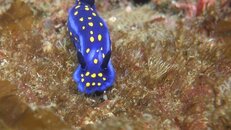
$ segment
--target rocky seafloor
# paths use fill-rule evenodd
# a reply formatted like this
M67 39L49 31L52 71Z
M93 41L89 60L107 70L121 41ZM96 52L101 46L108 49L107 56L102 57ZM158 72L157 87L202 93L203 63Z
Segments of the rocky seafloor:
M121 1L113 0L96 0L96 6L100 14L106 21L110 30L112 45L112 61L117 74L114 86L102 95L85 95L76 91L76 83L72 80L72 75L78 63L75 49L67 34L66 25L68 10L75 0L64 1L60 0L45 0L41 1L31 0L0 0L0 130L70 130L74 129L91 130L134 130L206 130L210 129L219 130L226 130L231 129L231 3L227 0L180 0L176 1L166 0L153 0L148 2L136 0L132 1L128 0Z

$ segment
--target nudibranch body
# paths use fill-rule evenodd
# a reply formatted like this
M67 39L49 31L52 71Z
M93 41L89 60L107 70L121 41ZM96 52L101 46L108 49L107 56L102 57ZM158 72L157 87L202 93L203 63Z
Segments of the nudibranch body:
M91 94L98 91L101 92L112 86L114 82L115 76L115 71L111 62L111 42L110 38L109 31L106 24L103 19L99 16L97 12L94 4L95 0L76 0L76 4L69 10L69 15L67 24L68 28L69 35L77 50L77 55L79 64L73 75L74 80L78 83L77 87L79 91L87 94Z

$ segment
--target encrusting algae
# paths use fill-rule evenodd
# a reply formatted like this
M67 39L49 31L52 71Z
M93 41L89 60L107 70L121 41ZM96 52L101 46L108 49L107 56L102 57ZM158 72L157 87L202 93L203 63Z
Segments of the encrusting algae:
M107 1L104 5L102 0L96 1L96 6L100 14L107 22L110 32L112 43L112 59L117 75L114 86L102 95L95 95L87 96L78 92L72 79L72 75L77 65L76 51L68 36L66 29L67 13L74 1L35 1L17 0L11 3L11 7L0 14L0 129L24 129L37 127L41 124L43 129L58 129L54 127L59 121L63 129L88 129L122 129L187 129L191 130L206 129L229 129L231 117L231 93L230 86L231 68L230 37L231 27L230 4L224 0L219 3L211 4L208 9L203 8L202 13L198 15L187 16L187 10L182 9L182 6L176 6L167 0L163 1L154 0L144 5L136 5L134 1ZM46 117L49 121L39 119L30 120L33 115ZM12 110L12 103L19 105L19 109ZM20 116L24 110L28 110L26 116ZM17 120L10 118L16 116Z

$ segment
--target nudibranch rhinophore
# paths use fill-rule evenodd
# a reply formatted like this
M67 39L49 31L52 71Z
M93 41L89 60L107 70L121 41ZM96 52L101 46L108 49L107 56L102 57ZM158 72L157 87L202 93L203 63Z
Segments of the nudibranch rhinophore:
M77 87L80 92L87 94L91 94L95 92L101 92L112 86L114 82L115 78L115 71L112 64L111 59L111 42L110 38L109 31L105 22L99 15L96 10L94 3L96 2L93 0L76 0L75 4L69 11L69 15L67 23L67 29L72 41L76 47L79 64L73 75L74 80L78 83Z

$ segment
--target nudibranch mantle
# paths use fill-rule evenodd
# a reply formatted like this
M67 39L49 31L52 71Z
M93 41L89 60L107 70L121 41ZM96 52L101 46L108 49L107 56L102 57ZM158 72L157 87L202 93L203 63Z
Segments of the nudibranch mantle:
M98 91L101 92L112 86L114 82L115 78L115 71L112 64L111 59L111 42L110 38L109 31L106 24L102 18L101 18L97 12L94 4L95 0L76 0L75 5L69 10L69 14L67 24L67 29L72 41L76 47L79 64L73 75L74 80L78 83L77 87L80 92L88 94L91 94Z

